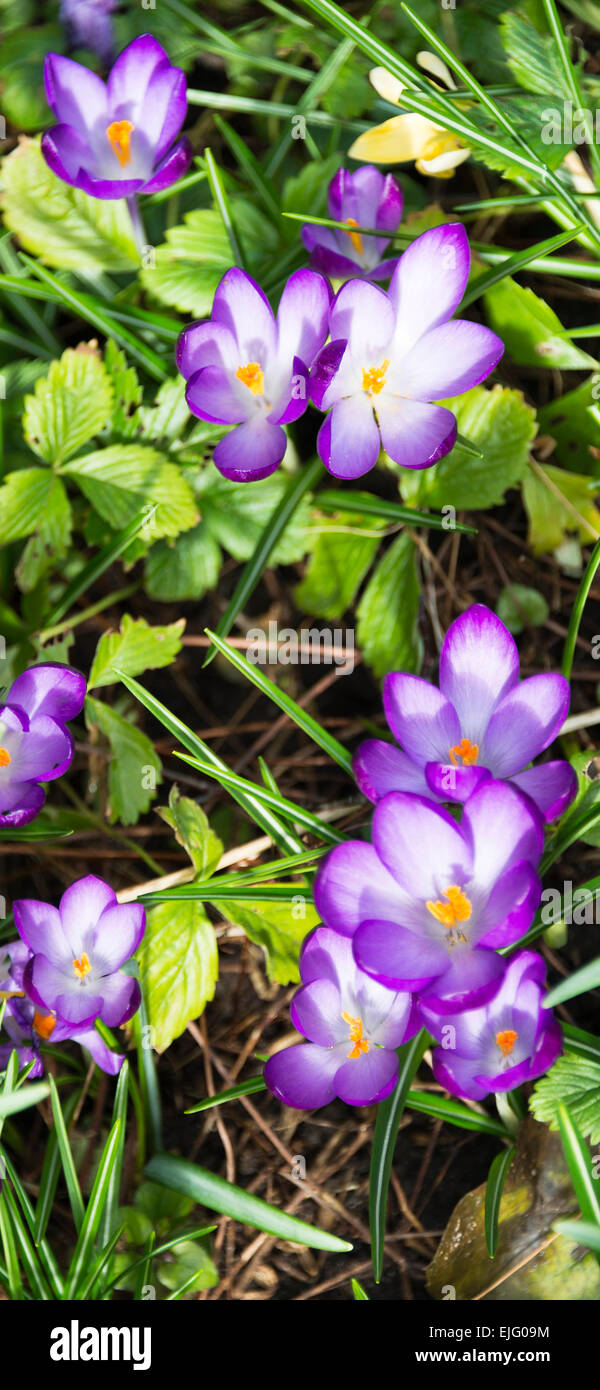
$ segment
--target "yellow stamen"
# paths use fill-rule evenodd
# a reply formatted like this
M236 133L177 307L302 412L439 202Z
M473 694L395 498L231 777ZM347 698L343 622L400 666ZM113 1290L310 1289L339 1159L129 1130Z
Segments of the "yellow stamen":
M11 757L8 751L4 747L0 747L0 767L5 767L11 764Z
M426 906L435 919L441 923L447 930L451 931L460 923L470 919L472 911L472 904L461 888L455 885L450 885L444 890L443 895L448 901L427 901Z
M33 1028L39 1037L45 1040L49 1039L55 1029L56 1023L56 1019L50 1014L44 1015L36 1010L34 1014L33 1023Z
M24 991L14 990L16 991L8 991L0 990L0 1000L4 999L7 1000L13 998L24 998L25 996Z
M390 363L390 359L385 359L382 363L380 367L372 367L362 370L362 390L376 395L380 393L385 384L386 376Z
M518 1039L518 1033L510 1029L508 1030L500 1031L496 1034L495 1041L501 1052L503 1057L507 1057L511 1055L515 1043Z
M462 738L460 742L450 748L449 755L451 763L456 766L462 761L463 766L470 766L475 764L479 755L479 747L476 743L472 743L468 738Z
M348 1059L358 1059L362 1054L366 1054L369 1050L369 1042L363 1038L363 1026L361 1017L355 1018L347 1012L343 1012L341 1016L350 1028L350 1040L353 1046L348 1055Z
M130 141L131 135L135 128L133 124L127 120L113 121L106 130L106 134L112 149L122 168L126 167L131 162Z
M91 970L91 966L88 955L83 951L80 959L75 958L73 961L73 968L75 973L83 984L85 977Z
M363 244L362 235L352 230L345 233L349 238L354 249L359 255L363 255ZM346 218L346 224L349 228L353 228L359 225L355 218Z
M240 365L237 370L236 377L250 390L253 395L262 395L264 392L264 373L258 362L252 362L244 366Z

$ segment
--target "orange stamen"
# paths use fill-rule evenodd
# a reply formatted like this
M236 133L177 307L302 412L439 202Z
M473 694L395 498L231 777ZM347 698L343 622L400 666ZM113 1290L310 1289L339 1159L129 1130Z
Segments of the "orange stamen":
M376 395L380 393L385 384L386 376L390 363L390 359L385 359L380 367L372 367L362 370L362 390Z
M454 767L458 765L460 759L464 767L476 764L479 753L479 747L476 743L472 743L468 738L462 738L459 743L450 748L449 753L450 760Z
M252 362L244 366L240 365L237 370L236 377L250 390L253 395L262 395L264 392L264 373L258 362Z
M130 141L131 135L135 128L133 124L127 120L113 121L106 130L106 134L112 149L122 169L131 162Z
M503 1057L505 1058L511 1055L516 1041L518 1040L518 1033L511 1029L500 1031L496 1034L495 1041L501 1052Z
M358 1059L362 1054L366 1054L369 1050L369 1042L363 1038L363 1026L361 1017L355 1018L347 1012L343 1012L341 1016L350 1028L350 1040L353 1046L348 1055L348 1059Z
M348 230L345 234L349 237L353 247L359 256L363 254L363 244L362 235L352 230ZM359 225L355 218L347 218L346 221L348 228L353 228Z
M56 1019L50 1014L45 1015L40 1013L36 1010L34 1014L33 1023L33 1027L38 1036L42 1039L46 1040L50 1038L56 1026Z
M455 885L449 885L442 895L449 901L427 901L426 906L435 919L445 926L450 931L460 923L469 920L472 912L472 904L461 888Z
M91 965L87 953L83 952L80 959L75 958L73 961L73 968L75 973L83 984L85 977L91 970Z
M8 751L4 747L0 747L0 767L5 767L11 764L11 757Z

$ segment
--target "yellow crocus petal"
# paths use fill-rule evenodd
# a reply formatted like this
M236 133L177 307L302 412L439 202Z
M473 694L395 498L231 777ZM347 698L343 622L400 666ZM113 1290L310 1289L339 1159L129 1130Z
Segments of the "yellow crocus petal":
M425 50L417 53L417 62L420 68L433 78L442 83L445 88L452 90L456 90L456 85L449 69L439 56L429 51Z
M392 118L358 137L349 150L350 157L368 162L388 164L409 162L419 158L423 149L436 133L436 128L422 116L411 113L405 113Z
M401 95L406 85L382 67L377 67L369 71L369 80L376 92L382 99L395 105L399 103Z
M428 159L419 159L415 166L418 172L426 176L442 178L451 178L455 169L469 158L471 151L467 146L450 150Z

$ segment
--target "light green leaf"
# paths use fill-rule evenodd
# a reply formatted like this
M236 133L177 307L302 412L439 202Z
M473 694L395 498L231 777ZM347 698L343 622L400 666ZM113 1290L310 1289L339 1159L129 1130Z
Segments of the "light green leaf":
M185 618L165 626L151 626L142 618L136 619L124 614L119 632L107 632L102 635L96 649L88 682L88 689L115 683L121 678L114 673L114 666L126 674L135 676L148 669L156 669L170 664L181 649L180 637L185 625Z
M212 538L239 561L246 561L253 552L263 529L289 485L289 480L281 471L268 478L257 481L250 488L246 483L234 484L220 475L211 463L201 473L194 484L203 520ZM310 500L304 497L270 557L270 563L289 564L301 559L306 553L311 543L307 530L310 523Z
M0 489L0 545L29 535L35 529L43 515L52 489L53 479L52 473L48 469L35 467L9 473Z
M87 721L96 724L109 741L112 756L108 768L108 783L109 797L108 818L111 824L120 821L125 825L136 824L140 815L148 810L155 794L156 785L161 781L161 765L152 743L142 732L108 705L92 697L87 697L85 709Z
M17 564L15 576L22 592L30 592L56 565L68 552L72 527L72 513L66 491L60 478L50 475L52 479L51 486L35 534L30 537Z
M543 626L549 615L549 609L546 599L539 591L520 584L513 584L501 590L496 607L497 615L513 635L521 633L527 624L531 626Z
M151 407L142 407L138 413L137 422L139 431L142 437L163 446L172 444L180 438L191 418L185 397L187 383L181 376L164 382L157 393L155 406Z
M536 93L546 97L549 105L552 92L568 99L571 95L570 88L566 85L557 47L551 35L540 31L523 13L514 13L509 10L500 20L500 32L510 67L520 85L529 92Z
M600 472L600 444L597 421L591 413L591 407L598 404L600 397L600 375L596 373L574 390L554 400L538 412L539 431L550 436L556 441L555 453L559 463L567 469L598 476Z
M62 464L104 428L111 416L113 401L113 393L111 381L103 363L94 350L85 346L74 349L67 349L60 359L52 362L47 376L37 379L33 395L26 396L23 420L23 431L25 439L34 452L48 463Z
M443 402L455 415L459 433L472 442L482 454L481 458L471 456L459 444L432 468L411 473L407 470L401 471L401 489L403 497L415 506L427 505L436 508L451 505L458 509L486 509L501 503L508 489L516 485L525 473L529 449L536 432L534 411L527 405L520 391L497 386L490 390L479 385L462 396Z
M110 376L113 388L114 396L112 423L112 431L121 438L131 438L138 434L137 408L142 400L143 392L135 367L129 365L124 353L111 338L106 344L104 359L105 367Z
M529 470L525 477L523 488L523 500L529 519L529 530L528 541L536 555L557 549L569 534L576 533L584 543L588 543L600 533L600 513L594 505L595 498L600 490L600 483L591 477L569 472L546 464L540 471ZM549 486L544 482L541 473L549 479Z
M530 1108L536 1120L547 1123L553 1131L558 1130L558 1105L565 1102L584 1138L589 1138L592 1144L600 1143L600 1063L567 1051L554 1064L550 1071L536 1083L530 1101Z
M2 88L2 113L6 122L11 124L17 131L35 131L48 122L48 106L44 90L43 73L44 58L49 51L58 52L64 51L65 36L62 27L56 23L39 26L32 22L25 5L19 0L20 29L7 36L6 5L2 5L2 21L3 39L0 51L0 81Z
M139 276L147 292L162 303L198 317L204 317L210 313L215 290L224 273L231 265L231 246L220 214L215 209L195 209L185 215L183 224L167 229L165 243L155 248L155 265L144 268ZM240 199L232 199L230 205L234 227L242 246L248 267L253 270L277 245L276 235L261 213L250 204Z
M396 539L380 560L362 596L357 609L358 622L357 644L377 677L394 670L416 672L420 670L423 652L422 642L418 630L418 616L420 587L417 573L414 543L407 532L403 532Z
M201 599L207 591L216 587L218 579L221 560L221 549L211 535L206 523L203 519L198 525L186 531L173 541L161 541L152 547L145 562L144 581L147 594L156 601L168 602Z
M195 1274L194 1282L189 1285L188 1294L216 1286L219 1281L218 1272L208 1250L200 1242L184 1239L172 1247L171 1253L172 1259L161 1261L157 1268L157 1276L161 1284L172 1291L180 1287Z
M157 510L140 535L145 543L167 536L173 537L195 525L199 518L191 487L177 467L156 450L142 445L111 446L72 461L61 470L64 474L74 477L97 512L116 530L124 528L140 513L145 505L157 503Z
M552 308L531 289L520 285L510 277L506 277L491 288L483 298L491 328L503 339L508 355L519 365L581 370L596 365L594 358L560 335L562 324Z
M243 928L248 938L265 951L268 977L283 985L298 982L300 978L298 966L300 947L304 938L319 922L318 914L305 890L298 886L298 902L286 903L272 903L240 901L215 901L214 905L225 919Z
M15 234L25 249L39 256L44 264L84 271L106 270L115 272L136 269L139 264L126 201L94 198L66 184L50 171L41 153L39 140L24 139L2 162L2 206L6 228Z
M208 819L200 806L190 798L180 795L177 785L173 784L169 797L169 805L156 808L159 814L175 831L178 842L184 847L192 862L198 875L204 880L212 874L220 860L223 850L223 844L211 828Z
M383 530L386 526L383 519L340 512L334 519L328 517L324 519L303 579L295 590L295 601L300 609L309 614L330 619L340 617L352 604L357 591L377 552L380 542L378 535L360 535L361 528L371 533Z
M143 991L153 1047L161 1053L183 1032L188 1024L202 1013L207 1002L213 998L218 974L218 956L215 932L202 904L193 900L161 903L147 910L147 922L145 934L137 954Z

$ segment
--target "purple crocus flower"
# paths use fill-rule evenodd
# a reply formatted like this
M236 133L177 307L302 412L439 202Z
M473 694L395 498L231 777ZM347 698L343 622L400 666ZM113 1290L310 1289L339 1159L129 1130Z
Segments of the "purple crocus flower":
M4 706L0 708L0 824L15 827L23 826L35 817L44 803L45 793L40 783L56 779L69 768L73 755L73 743L65 722L78 715L82 709L86 687L84 677L71 668L57 664L47 664L30 668L16 679L8 692Z
M265 1068L265 1079L273 1094L286 1105L303 1110L315 1109L338 1097L349 1104L361 1106L384 1100L393 1090L398 1074L398 1059L395 1049L417 1031L419 1025L410 994L393 992L377 983L356 966L350 940L325 927L318 927L304 940L300 957L300 971L303 984L292 1002L291 1015L294 1026L310 1041L283 1049L270 1058Z
M302 243L311 254L311 266L334 279L346 279L351 276L374 280L382 280L390 277L397 264L397 257L382 260L392 234L396 232L402 217L403 195L400 187L391 174L385 175L370 164L353 173L340 169L329 185L328 210L330 219L347 224L347 231L305 223L301 230ZM368 236L354 228L376 228L383 236Z
M137 981L119 969L136 951L145 929L145 913L141 904L118 905L114 890L99 878L89 875L72 884L63 895L58 909L47 903L25 899L14 902L15 923L21 938L31 950L32 957L25 969L24 978L27 995L40 1010L55 1013L68 1028L67 1037L89 1029L97 1018L113 1028L130 1019L140 1004L140 991Z
M136 38L117 58L106 83L90 69L56 53L47 54L44 72L47 100L59 123L42 136L42 151L50 169L68 184L101 199L132 198L138 193L154 193L168 188L186 172L193 154L186 138L176 141L187 111L185 72L171 65L164 49L151 34Z
M544 990L545 964L536 952L524 950L516 954L508 963L499 989L492 1000L484 1006L442 1018L424 1001L420 1009L425 1026L442 1045L433 1051L433 1070L437 1081L453 1094L465 1098L480 1100L490 1093L508 1091L539 1076L551 1067L563 1048L560 1027L550 1012L545 1012L541 1006Z
M117 7L118 0L61 0L59 16L68 29L70 38L75 46L83 46L97 53L105 61L110 60L113 44L113 24L110 16Z
M578 780L570 764L561 759L528 768L528 764L555 740L568 711L570 692L567 680L559 674L538 674L519 682L519 655L514 639L497 616L484 605L475 604L456 620L447 631L440 657L439 690L420 677L394 672L384 679L384 707L388 723L402 749L381 740L368 740L360 745L353 766L361 791L374 802L391 790L413 791L440 801L464 801L486 778L507 779L531 797L548 822L561 815L575 795Z
M336 847L325 859L315 882L315 903L325 925L352 938L355 958L360 967L389 988L421 991L432 1007L446 1013L483 1004L497 991L504 966L496 949L513 943L528 929L540 899L541 885L535 870L543 849L542 821L533 804L515 788L489 780L472 794L465 806L460 826L445 809L418 795L392 791L379 802L373 815L372 844L352 840Z
M317 407L329 413L319 432L317 447L322 461L334 476L347 479L361 476L375 466L381 446L398 465L417 469L431 466L451 450L457 437L456 419L449 409L430 402L461 394L486 378L504 353L502 341L487 328L469 320L450 320L466 290L471 256L465 231L461 224L449 224L429 230L414 240L400 258L387 292L363 280L351 280L342 286L332 304L329 321L331 340L320 353L311 373L311 396Z
M176 356L178 369L188 382L186 397L190 410L200 418L218 424L239 426L216 446L213 462L224 476L237 482L261 479L275 471L284 456L287 441L283 426L301 417L308 405L307 379L311 363L325 340L331 291L325 278L313 271L301 268L290 277L283 292L276 318L263 291L247 273L234 267L226 273L215 292L211 320L192 324L179 338Z

